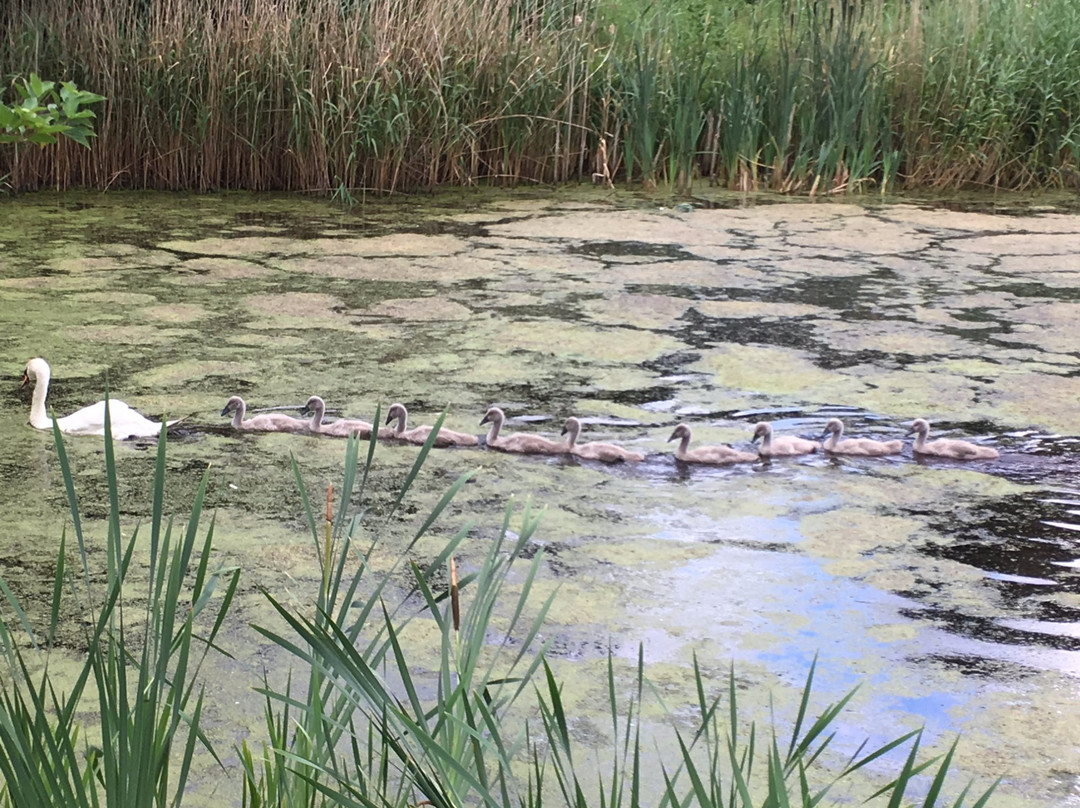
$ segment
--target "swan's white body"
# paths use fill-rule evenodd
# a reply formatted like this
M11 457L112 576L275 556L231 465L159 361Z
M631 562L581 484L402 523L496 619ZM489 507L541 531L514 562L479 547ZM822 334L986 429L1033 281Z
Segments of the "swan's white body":
M419 445L424 444L434 427L426 425L415 427L411 429L407 428L408 413L406 407L400 403L393 403L389 409L385 423L390 424L393 420L397 421L392 433L392 438ZM478 438L474 435L441 428L433 444L435 447L460 446L478 446Z
M239 431L305 433L311 431L307 421L291 417L282 413L262 413L245 420L246 404L240 396L232 396L228 401L221 412L222 416L232 415L232 427Z
M628 450L611 443L593 442L577 445L576 441L580 433L581 427L580 421L575 417L570 417L565 422L563 433L568 435L567 451L576 456L608 463L625 462L639 462L645 459L644 454Z
M301 411L302 415L312 415L309 424L310 431L316 434L338 437L347 437L354 433L363 438L370 438L373 427L371 423L360 420L342 419L327 423L323 423L325 412L325 402L320 396L311 396ZM378 437L383 438L391 437L390 430L380 429Z
M503 411L497 407L490 407L480 422L481 425L491 422L491 426L486 441L487 446L501 451L528 454L562 454L568 451L567 446L539 436L520 433L504 436L500 436L500 431L505 418Z
M743 462L755 462L758 458L758 454L740 451L725 445L711 445L699 447L692 450L688 448L692 435L691 428L686 424L678 424L667 442L680 438L680 442L675 453L676 459L688 463L719 465L727 465Z
M911 429L907 434L917 433L913 446L914 454L961 460L995 459L999 457L999 452L991 447L983 446L960 440L942 438L927 442L930 427L929 422L921 418L914 421Z
M832 418L827 422L823 435L830 435L823 443L822 448L826 453L856 456L883 456L897 454L902 451L902 442L898 440L883 442L865 438L842 439L844 427L842 421L837 418Z
M767 422L759 422L755 427L754 435L752 440L755 444L760 438L762 442L759 452L761 457L793 456L817 452L820 447L819 443L794 436L780 436L774 437L771 425Z
M154 437L160 434L162 423L145 418L123 401L109 398L109 412L112 438L120 440L136 437ZM51 368L43 358L38 357L28 361L21 384L34 383L30 415L30 422L33 427L44 430L52 429L52 420L47 413L45 402L51 377ZM61 433L70 435L103 436L105 432L105 401L100 401L56 420ZM167 422L166 427L175 424L176 420Z

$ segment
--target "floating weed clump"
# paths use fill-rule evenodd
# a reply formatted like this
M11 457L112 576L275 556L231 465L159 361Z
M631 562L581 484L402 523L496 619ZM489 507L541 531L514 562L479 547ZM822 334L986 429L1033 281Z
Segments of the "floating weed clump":
M898 187L1075 187L1080 177L1079 11L1071 0L928 3L719 0L705 13L694 0L678 0L658 11L635 0L523 3L506 0L290 0L235 3L230 0L90 0L74 18L63 0L7 3L0 12L0 70L7 85L16 70L69 77L105 96L94 150L63 142L43 149L0 149L0 174L14 190L47 187L296 190L319 192L352 206L366 195L458 185L628 180L688 193L697 177L732 188L825 194Z

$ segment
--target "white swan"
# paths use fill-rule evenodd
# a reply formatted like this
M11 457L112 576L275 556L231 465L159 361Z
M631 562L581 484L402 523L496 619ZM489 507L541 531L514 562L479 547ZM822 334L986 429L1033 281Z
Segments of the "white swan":
M837 418L832 418L827 423L821 437L830 436L824 442L822 447L826 453L859 456L883 456L901 453L903 444L900 440L895 440L883 442L865 438L842 439L844 427L842 421Z
M390 424L393 420L397 421L392 433L392 438L419 445L425 443L433 427L426 425L415 427L411 429L407 429L408 413L406 407L400 403L394 403L389 408L385 423ZM433 444L435 447L460 446L478 446L478 438L474 435L441 428Z
M927 442L930 425L927 420L921 418L915 420L907 435L918 433L913 445L913 453L924 455L951 459L966 460L995 459L999 457L999 452L991 447L983 446L960 440L942 438Z
M565 454L569 449L565 444L552 441L539 436L521 433L517 433L505 436L499 434L505 418L503 411L497 407L489 407L479 424L483 425L490 422L491 426L486 441L487 446L501 451L528 454Z
M33 381L34 385L29 421L34 428L45 430L52 429L52 419L48 416L45 403L51 377L51 369L45 359L38 357L27 362L22 379L22 387ZM119 440L135 437L154 437L160 434L162 424L146 418L124 402L109 398L109 410L112 438ZM61 433L72 435L95 435L100 436L105 434L105 401L100 401L56 420ZM166 422L167 427L178 422L174 420Z
M576 441L580 433L581 425L579 420L575 417L570 417L565 422L563 434L568 434L568 451L576 456L586 459L591 459L609 463L624 462L639 462L645 459L644 454L628 450L611 443L593 442L577 445Z
M347 437L355 432L361 438L370 438L374 426L367 421L348 419L340 419L327 423L323 422L326 407L324 401L320 396L314 395L309 398L301 411L302 416L311 416L309 424L310 431L316 434L338 437ZM381 439L392 437L392 431L388 429L380 429L378 435Z
M758 460L758 454L740 451L725 445L711 445L699 447L692 450L688 448L692 435L691 428L686 424L678 424L668 440L669 443L677 438L681 439L675 453L676 459L683 462L718 465L728 465L741 462L753 462Z
M232 427L239 431L305 433L310 431L309 422L280 413L260 413L245 421L246 405L241 396L232 396L221 411L222 416L232 415Z
M774 437L771 424L767 422L760 422L756 425L752 440L755 444L759 439L763 441L758 453L762 457L792 456L813 453L819 450L820 446L817 442L794 436L780 436Z

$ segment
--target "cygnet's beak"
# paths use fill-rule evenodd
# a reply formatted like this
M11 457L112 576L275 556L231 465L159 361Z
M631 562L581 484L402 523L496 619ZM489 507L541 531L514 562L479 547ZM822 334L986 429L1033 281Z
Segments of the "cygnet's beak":
M300 416L306 416L311 415L313 411L305 404L300 410Z
M384 422L384 426L385 425L389 424L394 417L391 413L388 413L386 418Z
M225 406L222 410L220 414L221 416L225 416L230 415L231 411L229 406Z
M674 431L671 436L668 438L667 442L670 442L676 439L677 435Z
M751 443L756 445L761 439L763 437L759 434L755 434L751 439Z
M482 425L486 424L489 420L489 416L486 412L485 414L479 423Z
M568 429L565 425L559 434L563 435L567 434L569 430Z

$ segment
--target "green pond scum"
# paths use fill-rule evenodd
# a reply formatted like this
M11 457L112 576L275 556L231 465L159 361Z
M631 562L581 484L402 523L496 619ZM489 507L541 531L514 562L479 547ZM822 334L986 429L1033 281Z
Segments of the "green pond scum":
M585 418L585 435L647 453L642 464L607 466L567 457L515 456L477 449L433 450L400 510L392 506L420 448L379 444L364 499L372 515L390 518L373 570L402 549L445 490L465 471L475 472L411 556L422 566L467 522L476 521L457 553L463 571L476 571L497 532L507 500L544 511L526 555L543 550L533 596L555 595L541 636L580 740L599 748L612 743L605 676L609 652L621 681L630 682L641 643L646 671L668 710L695 703L693 664L720 690L733 663L747 715L791 719L810 663L819 654L814 690L833 701L861 682L836 745L850 755L867 736L877 744L925 725L924 745L944 753L959 732L949 784L1003 778L992 805L1080 806L1080 748L1073 719L1080 682L1080 552L1076 476L1080 461L1080 216L1051 201L974 197L839 204L717 194L690 208L603 191L494 193L486 191L368 204L348 214L321 201L269 195L43 195L0 199L0 363L11 383L0 389L0 478L8 514L0 534L0 569L13 591L44 607L61 534L72 526L52 436L28 426L30 393L17 385L27 359L43 355L53 367L48 406L61 416L110 394L150 417L184 418L169 434L163 509L182 518L206 473L204 521L213 513L215 555L243 573L220 643L234 658L207 660L207 735L225 751L261 732L263 672L283 688L289 660L247 624L281 625L261 591L310 612L321 574L291 466L296 461L315 504L340 480L345 441L298 435L233 433L219 413L229 396L242 395L251 409L300 406L315 393L339 416L366 419L402 400L414 425L434 423L445 408L447 428L479 435L484 409L497 403L510 418L505 428L557 439L567 415ZM911 457L833 459L816 455L721 469L675 464L667 438L680 420L694 426L694 445L725 442L746 448L757 420L772 420L777 433L817 438L829 417L841 417L850 436L900 439L916 416L930 419L933 433L993 444L1001 458L967 465ZM101 437L65 440L93 564L104 565L108 504ZM114 445L124 536L150 515L156 441L142 439ZM223 764L196 757L190 805L212 805L238 794L235 754ZM437 666L434 622L418 619L405 635ZM662 734L671 717L653 704L643 707L643 727ZM408 571L386 568L404 588Z

